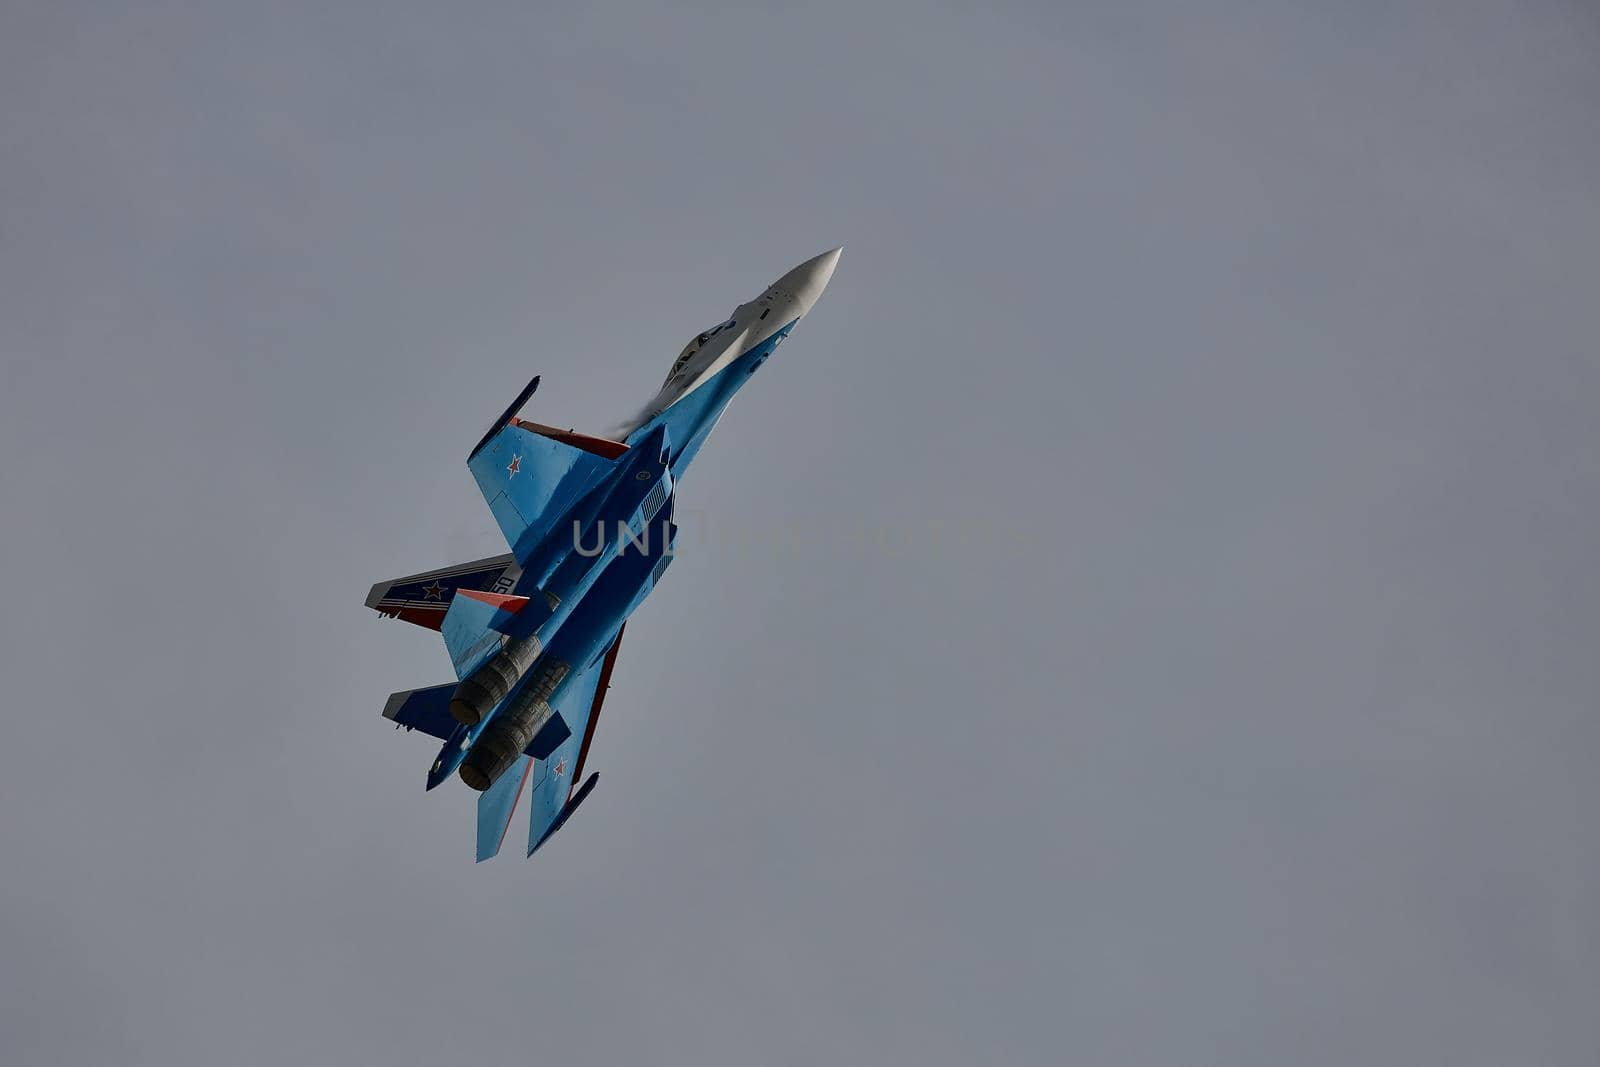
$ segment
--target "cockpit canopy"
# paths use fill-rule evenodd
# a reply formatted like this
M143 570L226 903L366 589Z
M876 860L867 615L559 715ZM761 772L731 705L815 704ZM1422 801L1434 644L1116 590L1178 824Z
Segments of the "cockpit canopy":
M664 387L671 384L685 374L694 356L701 352L711 340L724 331L733 328L736 323L736 317L731 318L697 335L688 343L674 362L664 383Z

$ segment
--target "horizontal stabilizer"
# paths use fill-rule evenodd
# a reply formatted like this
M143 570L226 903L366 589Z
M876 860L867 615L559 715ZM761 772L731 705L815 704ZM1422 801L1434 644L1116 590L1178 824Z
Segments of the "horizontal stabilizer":
M527 756L521 756L487 790L480 794L478 802L476 860L481 862L498 854L511 821L519 798L533 766L533 761Z
M528 855L532 853L559 828L581 799L575 787L594 734L594 726L606 693L620 640L620 633L611 642L603 663L597 663L578 676L560 696L556 706L557 713L574 732L536 762L530 781L529 798Z
M560 829L592 791L598 780L598 772L594 772L566 803L552 822L536 839L530 839L528 853L530 857L552 836Z
M389 697L382 715L408 730L418 730L441 740L449 740L458 725L448 711L449 702L456 687L456 682L428 688L394 693Z

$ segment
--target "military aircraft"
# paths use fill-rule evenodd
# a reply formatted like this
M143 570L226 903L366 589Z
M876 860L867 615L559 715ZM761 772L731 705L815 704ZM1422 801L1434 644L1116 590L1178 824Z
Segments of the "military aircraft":
M594 788L599 774L583 775L625 623L661 578L672 558L677 529L672 520L678 483L731 399L816 303L833 273L842 249L836 248L803 262L719 323L690 340L645 408L613 434L599 437L523 420L518 415L540 384L536 375L471 451L467 464L512 552L377 583L365 603L382 615L440 631L455 668L456 682L391 694L382 714L401 729L423 732L443 742L425 781L430 790L456 773L478 795L477 860L499 853L521 793L530 790L529 856L562 827Z

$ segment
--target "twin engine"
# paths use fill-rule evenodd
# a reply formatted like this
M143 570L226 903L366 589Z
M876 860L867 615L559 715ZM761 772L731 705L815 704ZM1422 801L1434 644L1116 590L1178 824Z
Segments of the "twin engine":
M540 663L517 696L497 716L475 743L459 769L460 778L471 788L481 792L486 790L524 753L538 732L555 712L548 701L569 671L569 664L548 657ZM480 669L458 688L458 693L484 670ZM485 667L492 665L510 650L509 646ZM485 712L498 703L497 699L485 706Z

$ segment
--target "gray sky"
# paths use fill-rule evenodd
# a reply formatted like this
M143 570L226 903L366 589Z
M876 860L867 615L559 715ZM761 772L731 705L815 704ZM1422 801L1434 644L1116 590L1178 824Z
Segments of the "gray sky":
M525 4L10 4L0 16L0 491L4 504L0 673L7 687L0 821L0 1060L8 1064L554 1063L1593 1064L1600 1052L1600 849L1598 838L1600 395L1600 22L1580 3L1166 4L1115 2L980 12L885 4L613 8L554 15ZM726 417L681 490L710 527L803 532L782 545L690 549L631 625L592 758L603 785L539 860L473 865L473 797L459 785L423 794L431 747L378 719L387 693L451 677L438 638L363 610L373 580L502 550L462 460L486 423L534 370L545 374L533 417L597 430L646 400L684 341L807 255L846 244L831 290Z

